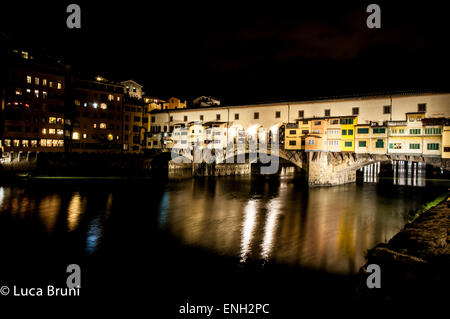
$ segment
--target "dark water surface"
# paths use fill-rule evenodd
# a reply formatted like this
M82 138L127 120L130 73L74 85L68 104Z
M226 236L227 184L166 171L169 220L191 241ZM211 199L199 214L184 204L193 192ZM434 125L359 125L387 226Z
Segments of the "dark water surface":
M66 277L65 266L77 262L83 269L82 291L85 296L97 298L101 296L118 297L121 301L133 294L135 303L149 293L152 297L146 301L164 307L167 319L176 312L177 305L187 300L205 302L232 302L233 298L241 302L272 302L276 312L288 311L289 306L280 306L279 297L292 307L292 297L298 302L308 295L312 298L335 291L346 296L351 296L351 276L364 264L366 251L378 243L387 241L406 224L408 214L447 191L449 181L427 181L426 187L417 187L393 185L392 180L381 180L376 183L359 183L327 188L307 188L301 180L290 177L226 177L214 179L158 179L134 181L35 181L0 186L0 244L1 252L0 279L2 284L29 286L45 285L51 282L63 285ZM295 294L286 292L294 288Z

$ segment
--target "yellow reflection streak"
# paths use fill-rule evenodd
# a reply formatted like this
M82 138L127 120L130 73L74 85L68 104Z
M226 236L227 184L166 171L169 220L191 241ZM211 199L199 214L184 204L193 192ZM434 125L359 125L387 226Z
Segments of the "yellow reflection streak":
M45 225L47 232L52 232L56 224L57 219L60 208L61 202L61 198L57 195L53 195L45 197L41 201L39 207L39 213L42 223Z
M80 217L82 213L82 203L80 194L78 192L73 195L73 196L69 204L68 211L67 219L67 223L69 231L72 231L76 229L79 223Z

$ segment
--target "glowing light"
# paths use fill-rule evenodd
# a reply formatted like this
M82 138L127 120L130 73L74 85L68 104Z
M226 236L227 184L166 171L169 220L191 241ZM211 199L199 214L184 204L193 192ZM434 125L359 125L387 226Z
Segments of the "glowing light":
M72 137L74 140L79 140L80 139L80 135L79 132L73 132Z
M95 102L92 104L93 108L97 109L98 107L98 103Z
M108 134L107 138L109 140L107 141L112 141L113 139L113 135L112 134Z

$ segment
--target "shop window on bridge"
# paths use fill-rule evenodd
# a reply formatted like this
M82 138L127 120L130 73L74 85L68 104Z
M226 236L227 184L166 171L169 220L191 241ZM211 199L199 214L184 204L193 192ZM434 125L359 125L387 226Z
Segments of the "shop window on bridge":
M421 129L410 129L410 134L414 135L421 134Z
M391 112L391 106L389 105L385 105L387 106L383 106L383 114L390 114Z
M351 124L349 125L353 124L353 118L344 118L340 120L340 124L342 124L346 125Z
M369 132L369 128L358 128L357 131L358 134L368 134Z
M308 134L309 132L309 130L302 130L302 134Z
M386 130L385 128L373 128L373 133L376 134L385 134Z
M314 145L315 144L315 140L311 139L308 140L308 145Z
M353 135L353 130L351 129L348 130L348 135Z
M289 130L289 134L292 135L296 135L296 130Z
M296 145L296 141L294 140L290 140L289 143L289 145L294 146Z
M342 135L347 135L347 130L342 130L342 134L341 132Z
M184 116L184 122L187 122L188 120L188 116Z
M439 143L428 143L427 146L427 150L439 150Z
M234 119L237 120L239 120L239 113L235 113L234 115Z
M366 147L366 141L359 141L358 146L361 147Z
M380 139L378 141L377 139L375 146L376 144L376 148L384 148L384 141Z
M416 150L420 149L420 144L417 144L413 143L415 144L410 144L409 147L411 149Z
M347 141L344 143L345 147L352 147L352 142L351 141Z
M425 134L431 134L438 135L442 134L442 129L440 128L426 128L425 130Z
M315 120L314 125L321 125L321 121L316 121Z
M329 109L325 109L324 114L324 116L329 117L331 113L331 110Z
M254 112L254 119L259 119L259 112Z
M275 118L280 118L281 116L281 112L280 111L276 111L275 114Z
M352 109L352 115L359 115L359 107L355 107L353 108Z
M426 112L426 103L421 103L419 104L418 105L418 112Z
M444 147L444 152L450 152L450 147Z
M303 110L299 110L298 114L299 118L303 118L304 116L304 111ZM308 123L303 123L306 124Z
M390 143L389 145L389 149L402 149L402 144L400 143Z

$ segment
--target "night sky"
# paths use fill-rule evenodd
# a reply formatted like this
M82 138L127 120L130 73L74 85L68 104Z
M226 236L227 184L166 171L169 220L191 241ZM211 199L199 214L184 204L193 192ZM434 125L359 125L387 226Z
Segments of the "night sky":
M430 1L419 4L405 1L375 2L381 6L382 29L368 29L366 25L366 6L372 2L354 2L342 5L348 1L318 2L306 5L302 1L278 2L210 1L205 3L165 1L163 5L153 1L125 1L118 3L111 1L61 1L57 4L48 4L44 1L23 2L0 5L0 23L3 41L8 46L35 48L63 57L75 70L95 75L100 74L111 80L133 79L144 85L144 90L151 95L161 97L175 96L190 99L203 95L217 96L226 104L287 100L336 95L405 90L449 89L448 80L450 53L447 47L450 28L447 24L447 9ZM73 2L81 6L82 30L66 29L66 6Z

